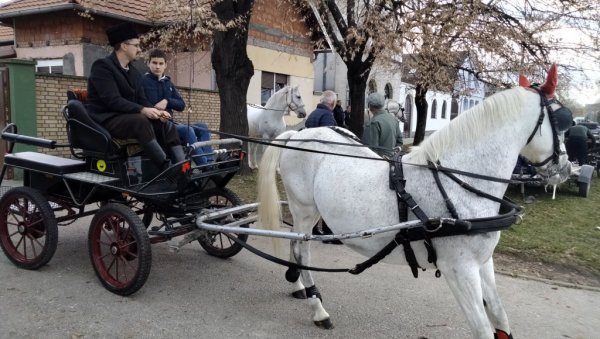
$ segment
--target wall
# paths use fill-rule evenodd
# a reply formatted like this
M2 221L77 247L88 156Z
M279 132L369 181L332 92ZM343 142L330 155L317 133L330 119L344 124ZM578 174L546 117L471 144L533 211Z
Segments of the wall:
M68 89L87 88L87 79L83 77L59 75L37 74L35 78L37 114L37 137L51 139L64 144L68 143L65 128L66 124L62 114L62 109L66 103L66 93ZM207 123L212 130L218 130L220 122L220 105L218 93L213 91L193 89L190 93L190 89L179 88L180 94L193 110L189 113L175 113L175 121L187 123L189 117L190 122L202 121ZM62 148L54 150L39 148L39 152L56 155L69 156L70 152L68 148Z
M312 98L313 82L313 67L310 58L296 55L289 54L255 46L247 46L247 50L248 56L253 63L255 70L254 76L251 79L247 95L247 102L253 104L260 104L261 72L264 71L289 75L289 84L293 86L299 86L300 92L308 111L312 104L308 99Z

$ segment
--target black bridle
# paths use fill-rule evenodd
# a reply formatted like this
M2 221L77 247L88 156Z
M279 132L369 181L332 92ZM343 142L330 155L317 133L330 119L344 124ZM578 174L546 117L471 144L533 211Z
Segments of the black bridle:
M544 120L546 113L548 115L553 135L553 152L549 157L542 161L536 163L530 162L531 165L538 168L543 166L552 161L553 164L559 164L559 157L566 153L560 149L559 133L567 129L563 127L564 123L560 124L558 120L559 118L556 113L562 110L567 110L562 114L566 115L569 114L572 121L572 113L554 97L548 100L544 93L537 87L532 86L530 88L536 91L540 97L540 114L537 123L527 141L528 145L534 137L536 133L540 128ZM555 112L551 104L558 104L561 108ZM561 122L565 120L563 117Z
M294 89L290 87L286 93L286 101L288 109L297 113L297 110L304 107L305 106L304 104L300 105L295 102L294 99ZM288 92L290 96L290 100L289 101L287 100L288 96ZM292 103L295 107L295 108L292 107Z

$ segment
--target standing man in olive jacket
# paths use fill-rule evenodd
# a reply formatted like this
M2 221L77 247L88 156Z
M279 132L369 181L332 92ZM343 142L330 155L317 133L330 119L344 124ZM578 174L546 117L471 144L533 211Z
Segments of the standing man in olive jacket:
M108 40L114 51L107 57L95 61L92 66L90 76L88 80L88 90L87 109L93 119L107 129L111 136L118 138L136 138L143 148L146 155L161 169L167 168L171 162L176 163L184 160L185 156L174 125L168 119L172 116L167 112L153 107L146 98L142 84L142 74L130 63L138 57L141 52L139 39L133 24L125 23L107 29ZM171 160L170 162L161 144L169 150Z
M367 97L367 102L369 109L373 115L372 119L370 121L365 127L362 140L366 145L377 147L376 151L380 151L387 155L393 154L393 149L402 146L403 142L398 120L394 116L383 109L385 102L384 97L378 93L372 93Z

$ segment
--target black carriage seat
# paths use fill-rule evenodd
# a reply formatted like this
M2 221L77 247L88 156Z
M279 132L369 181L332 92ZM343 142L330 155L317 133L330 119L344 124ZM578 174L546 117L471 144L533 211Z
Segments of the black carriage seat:
M93 120L88 113L84 105L86 95L86 91L73 91L69 90L67 93L68 101L64 113L67 124L67 132L70 145L72 149L78 148L82 150L83 155L101 156L109 158L117 158L131 156L141 153L142 149L136 139L120 139L112 138L109 132L102 126Z
M86 164L84 161L56 156L40 153L26 151L28 152L7 153L4 160L5 165L51 174L58 175L81 172L86 170Z

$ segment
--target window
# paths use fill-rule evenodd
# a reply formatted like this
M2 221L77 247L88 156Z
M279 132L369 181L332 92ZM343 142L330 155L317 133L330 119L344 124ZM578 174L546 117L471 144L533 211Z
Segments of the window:
M389 83L388 82L385 86L384 90L385 94L385 99L392 99L393 97L393 89L391 84Z
M48 59L44 60L37 60L36 63L36 72L38 73L57 74L63 74L63 59Z
M335 90L335 56L333 53L325 51L320 51L315 53L314 70L314 84L313 88L314 92L322 92L326 90Z
M442 106L441 117L442 119L446 119L446 115L447 105L446 101L444 99Z
M435 119L436 117L437 104L437 100L434 99L431 107L431 119Z
M452 99L451 106L451 111L450 118L451 120L457 117L459 110L459 105L457 100L456 99Z
M261 105L265 105L268 100L274 93L287 85L288 81L288 77L287 75L263 71L261 76Z
M377 84L375 80L373 79L371 79L368 83L368 94L369 94L377 92Z

